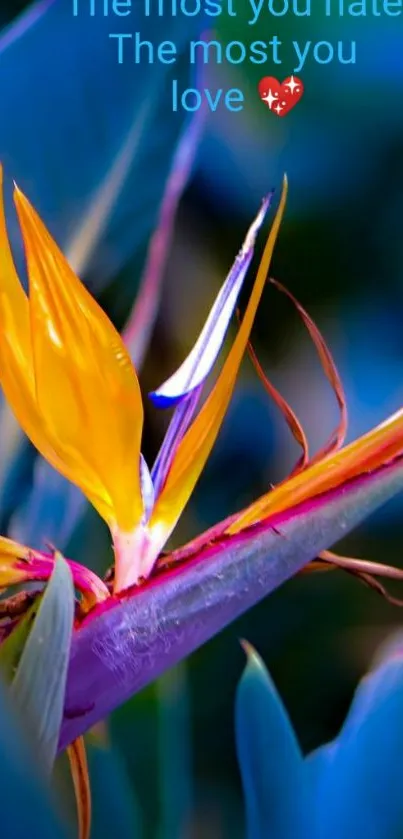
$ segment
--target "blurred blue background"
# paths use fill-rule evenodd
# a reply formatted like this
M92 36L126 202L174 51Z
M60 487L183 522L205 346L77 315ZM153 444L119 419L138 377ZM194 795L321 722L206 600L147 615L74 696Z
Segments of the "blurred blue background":
M403 108L402 18L324 19L317 10L309 19L281 18L247 30L242 16L218 19L217 33L222 40L269 40L275 32L284 40L357 40L357 65L310 65L301 73L306 91L299 105L284 119L277 119L257 97L259 77L276 72L273 66L208 67L204 78L211 87L240 87L245 93L246 106L240 113L219 112L209 116L190 181L180 205L157 322L140 376L144 395L173 371L191 346L262 197L287 171L290 183L289 204L274 259L273 274L295 294L318 323L331 348L346 388L350 416L349 439L363 432L403 404ZM182 667L117 711L109 723L114 765L94 760L94 775L106 774L108 787L118 771L124 773L128 797L136 796L146 837L242 837L243 808L233 735L233 701L244 658L237 639L244 636L260 649L288 709L305 752L334 737L349 705L354 684L365 669L378 642L402 620L400 612L349 577L337 572L296 578L196 654ZM86 71L85 55L71 39L62 61L54 39L38 56L23 49L19 64L0 52L0 148L9 178L18 178L62 244L68 241L67 216L74 208L79 217L98 176L98 153L106 137L97 99L84 94L80 113L74 116L74 98L55 86ZM298 456L297 447L246 359L220 438L172 542L177 545L245 504L288 473ZM148 238L155 221L170 163L169 157L183 128L162 106L147 128L141 160L121 201L126 217L114 219L80 272L120 328L125 323L138 287ZM9 417L3 416L2 461L2 531L41 543L50 538L70 556L103 571L111 560L106 532L94 513L87 510L73 534L63 527L65 496L58 511L56 491L39 495L38 463L28 444L22 445ZM307 335L287 301L268 287L258 315L253 340L261 362L303 422L313 449L320 447L337 418L337 408ZM396 500L344 541L339 550L345 553L403 566L402 499ZM145 83L145 68L126 68L113 83L103 56L106 41L99 37L97 82L104 101L113 89L122 114L133 105L127 92L143 91L139 109L159 82L157 76ZM146 403L145 455L153 462L167 418ZM24 92L29 76L35 76L34 94L43 98L42 119ZM5 25L27 4L3 0L1 15ZM31 164L30 151L48 147L57 148L50 165L48 152ZM57 137L63 109L70 114L70 134ZM71 199L63 205L67 184L83 183ZM72 159L56 153L63 140L72 152ZM112 135L120 130L118 118L106 124ZM89 141L83 153L79 139L90 128ZM293 68L284 63L278 77L285 78ZM160 132L166 129L170 137L158 146ZM18 143L11 132L22 120ZM104 823L95 836L111 835ZM177 33L182 44L193 33ZM79 22L71 38L80 39Z

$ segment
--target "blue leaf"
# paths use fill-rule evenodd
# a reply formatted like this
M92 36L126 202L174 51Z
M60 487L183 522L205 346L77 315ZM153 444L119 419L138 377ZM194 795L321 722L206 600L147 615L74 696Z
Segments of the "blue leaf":
M310 791L314 798L319 794L317 791L322 780L333 758L334 750L337 749L337 741L332 741L319 747L307 756L305 760L305 770L307 777L307 782L310 787Z
M161 803L161 810L158 839L176 839L186 835L191 813L192 793L191 727L188 688L185 665L181 665L166 673L157 683L158 711L158 736L159 795Z
M10 459L1 477L0 486L0 533L7 533L15 511L24 504L32 487L34 467L37 456L37 451L27 438L22 436L18 429L14 429L19 437L15 453ZM6 415L9 411L8 407L3 402L0 424L2 443L7 445ZM4 395L0 394L0 400ZM14 416L11 421L14 422Z
M65 839L66 833L62 828L54 812L48 795L41 781L28 749L21 738L21 733L16 725L2 688L0 691L0 744L1 790L0 798L1 810L1 836L17 839L26 839L31 836L37 836L43 839Z
M236 705L236 733L238 757L242 776L246 807L247 839L296 839L306 837L306 822L305 779L303 758L291 724L280 698L261 659L248 645L248 663L237 690Z
M25 485L25 495L23 483L19 485L9 476L4 490L0 495L0 504L3 495L9 502L2 509L2 519L7 522L9 536L17 541L42 550L45 544L50 544L64 550L77 524L85 510L87 502L80 490L57 472L34 450L30 456L33 462L30 483ZM7 515L11 506L11 496L6 491L9 486L15 486L14 498L20 496L20 503L14 507L12 516ZM18 461L21 469L25 465L28 470L28 456L23 443ZM14 480L22 472L14 470Z
M0 102L2 114L7 114L0 127L0 157L6 170L27 193L78 272L97 272L97 288L145 243L154 225L173 154L183 125L183 112L173 112L170 91L170 77L187 74L189 66L181 58L187 42L201 24L190 17L160 18L143 16L143 2L134 0L130 16L113 19L99 15L90 17L88 3L78 17L73 16L72 5L61 0L49 0L34 6L4 34L0 46ZM129 36L140 30L142 39L157 43L161 40L173 40L177 47L178 60L172 66L160 62L135 64L130 41L124 63L118 64L116 43L108 36L116 30ZM18 248L19 240L14 229L14 241Z
M134 794L132 783L119 753L107 743L99 742L98 735L89 737L88 750L89 774L91 779L92 799L92 837L111 837L116 836L120 839L141 839L143 834L142 825L142 817L139 804Z
M22 654L11 688L13 703L21 717L25 719L34 751L45 772L50 773L55 758L63 712L66 682L74 615L75 598L72 577L69 567L63 558L59 556L57 560L32 629Z
M346 721L337 739L310 758L310 772L315 771L317 781L315 799L317 803L316 828L315 837L354 839L359 835L368 839L400 839L403 834L403 801L401 788L403 768L403 641L400 637L400 646L391 651L359 685Z

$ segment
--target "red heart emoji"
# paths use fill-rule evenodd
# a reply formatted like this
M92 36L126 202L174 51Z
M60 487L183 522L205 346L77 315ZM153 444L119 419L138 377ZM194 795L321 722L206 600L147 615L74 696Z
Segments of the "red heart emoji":
M297 103L301 98L304 91L304 87L302 81L293 75L285 79L281 84L275 77L265 77L261 79L258 85L258 89L260 97L274 113L281 117L285 116Z

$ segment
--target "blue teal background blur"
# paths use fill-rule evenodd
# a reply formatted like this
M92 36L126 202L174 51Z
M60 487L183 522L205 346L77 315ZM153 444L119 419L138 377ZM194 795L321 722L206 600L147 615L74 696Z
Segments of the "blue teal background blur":
M277 74L273 65L207 68L209 86L241 87L247 102L243 113L217 113L210 116L191 182L182 201L165 279L163 299L153 340L140 378L144 395L171 373L190 347L263 194L289 173L290 198L273 265L273 275L291 289L315 319L329 342L346 388L350 417L349 438L363 432L403 404L403 51L403 17L327 20L317 12L308 19L278 19L247 30L241 13L235 18L219 18L218 35L224 40L268 39L276 33L284 40L357 40L357 65L310 65L301 74L306 91L299 105L284 120L276 119L258 99L257 84L261 75ZM244 658L237 639L244 636L257 647L267 663L292 718L305 751L335 736L347 709L355 683L365 669L377 643L403 619L399 611L349 577L336 573L296 578L196 654L182 667L117 711L110 722L110 736L115 752L109 765L96 755L92 771L98 779L105 771L108 790L122 771L129 796L135 796L146 834L161 839L243 836L243 807L234 746L233 701ZM299 454L281 418L267 400L249 362L245 361L232 404L216 447L174 538L176 545L245 504L288 473ZM321 446L337 417L337 410L310 342L292 310L272 289L267 289L254 330L254 345L267 372L290 401L307 430L313 449ZM403 565L402 499L395 501L338 546L346 554ZM118 326L122 326L136 291L143 255L135 253L111 277L99 296ZM69 555L103 570L109 561L107 533L91 511L69 545ZM145 453L150 462L155 454L167 418L146 406ZM0 10L5 22L25 6L7 1ZM113 835L104 815L98 821L96 837ZM284 79L292 70L285 62L278 75ZM96 272L88 276L89 285L97 292ZM150 172L144 166L142 189L146 190ZM34 114L30 142L36 143ZM52 48L47 59L51 74Z

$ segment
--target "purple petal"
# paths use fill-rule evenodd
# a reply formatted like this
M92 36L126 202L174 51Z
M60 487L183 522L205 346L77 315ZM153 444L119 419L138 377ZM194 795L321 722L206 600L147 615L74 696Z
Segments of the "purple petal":
M217 543L204 546L192 559L170 571L162 571L147 583L121 598L112 598L89 617L73 638L64 717L59 747L63 748L134 694L220 631L227 625L297 572L320 552L332 545L403 488L403 457L388 466L351 481L334 490L270 518L234 536L220 539Z
M246 236L243 246L236 258L232 268L220 290L213 306L197 341L190 353L176 372L159 388L149 396L157 407L168 407L174 404L204 382L211 370L223 343L228 326L236 305L243 282L253 256L255 242L257 234L263 222L271 202L272 192L263 201L260 209Z
M184 398L182 402L177 406L175 410L152 470L151 474L154 486L155 497L157 497L163 486L175 455L176 450L190 423L198 403L201 391L200 385L196 390Z

